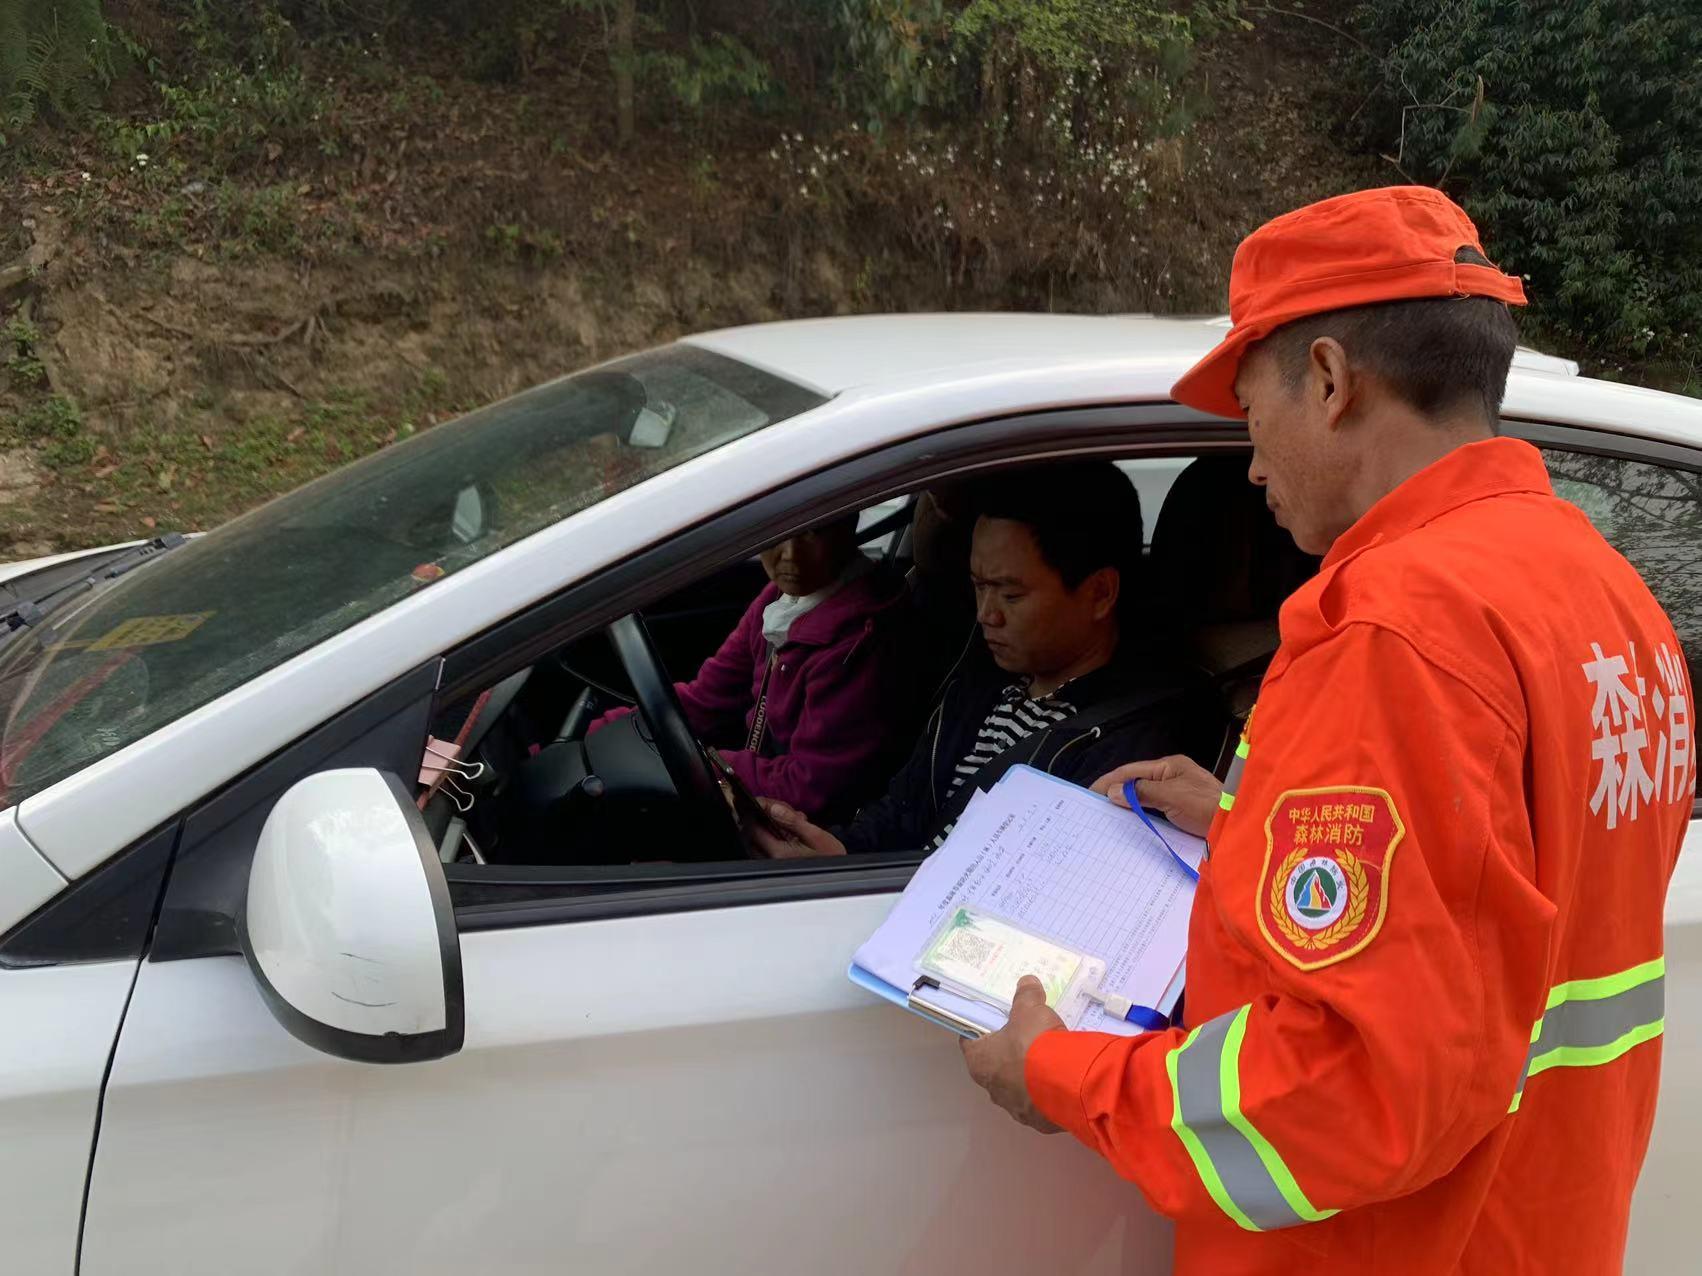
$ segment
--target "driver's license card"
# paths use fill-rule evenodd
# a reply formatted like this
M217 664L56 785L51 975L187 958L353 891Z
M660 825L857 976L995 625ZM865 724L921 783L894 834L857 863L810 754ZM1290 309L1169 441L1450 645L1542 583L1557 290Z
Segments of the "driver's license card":
M1057 1010L1081 972L1086 956L1033 934L1001 918L967 905L952 907L915 962L916 969L953 991L1008 1011L1014 998L1018 981L1025 975L1037 976L1045 989L1047 1004Z

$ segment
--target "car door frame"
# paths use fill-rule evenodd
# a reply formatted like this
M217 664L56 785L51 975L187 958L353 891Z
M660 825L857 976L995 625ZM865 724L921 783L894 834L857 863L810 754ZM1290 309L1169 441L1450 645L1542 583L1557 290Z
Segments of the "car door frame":
M809 526L942 480L1051 460L1173 455L1196 456L1248 448L1245 424L1206 417L1174 404L1136 403L1018 414L959 425L839 463L699 525L507 620L445 653L439 705L466 696L696 579ZM924 852L904 850L834 860L595 866L451 865L448 870L459 927L476 930L903 890ZM1036 431L1044 431L1045 446L1035 447Z
M1213 420L1172 404L1144 403L1014 414L958 425L892 443L835 464L709 518L511 614L343 711L187 810L148 959L179 960L236 954L235 923L254 835L273 801L295 781L328 766L371 765L405 774L434 709L478 690L696 579L803 528L939 479L1063 457L1177 453L1188 455L1247 447L1244 425ZM548 888L564 897L497 900L457 904L457 923L471 929L577 918L581 919L901 890L920 855L902 852L833 865L755 862L692 866L485 870L484 884Z
M1247 449L1245 424L1202 417L1176 405L1143 404L1014 416L971 424L899 444L811 476L792 509L777 513L770 499L731 512L731 525L744 541L772 540L882 495L871 472L896 451L908 467L903 491L912 491L943 478L1057 457L1188 455ZM892 852L848 862L832 860L779 872L767 863L623 866L449 866L459 927L475 930L787 900L902 889L922 853ZM495 652L538 654L584 634L692 578L694 571L715 570L713 544L723 523L718 519L691 530L705 542L657 547L606 574L611 587L602 611L568 591L446 652L443 698L466 693L519 665L491 659ZM1534 444L1702 472L1702 449L1614 430L1511 417L1503 420L1503 433ZM1702 909L1702 862L1697 861L1694 884L1680 879L1674 907ZM1038 453L1023 447L1043 420L1050 445ZM1692 817L1692 842L1702 841L1702 801L1699 796ZM637 595L628 593L622 575L630 571L649 587ZM800 891L794 872L808 876L808 891ZM475 901L470 887L499 897ZM1140 425L1126 417L1138 409Z
M180 855L197 844L189 831L211 825L252 828L279 793L304 775L330 764L399 767L396 731L378 729L398 712L417 723L429 697L433 709L468 695L625 615L802 528L943 479L1063 457L1194 455L1247 448L1245 424L1208 418L1172 403L1128 404L1019 413L960 424L894 442L829 466L705 520L503 618L344 712L189 811ZM471 930L901 890L921 855L903 850L849 861L589 866L450 866L458 926ZM234 915L244 874L232 863L212 892L203 889L192 908L181 907L168 881L155 961L235 954ZM1504 431L1536 444L1702 471L1702 450L1602 428L1509 418ZM357 740L378 731L385 746L363 751ZM173 923L187 918L197 924L187 930Z

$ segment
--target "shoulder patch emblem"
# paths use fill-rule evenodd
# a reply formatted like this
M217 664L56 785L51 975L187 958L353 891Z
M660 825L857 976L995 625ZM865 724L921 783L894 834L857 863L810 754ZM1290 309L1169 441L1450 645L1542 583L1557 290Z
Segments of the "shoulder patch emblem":
M1389 872L1395 850L1404 836L1404 825L1388 792L1378 788L1347 786L1282 792L1266 821L1267 850L1258 888L1256 906L1260 930L1279 955L1301 970L1313 970L1342 961L1365 948L1380 930L1388 907Z

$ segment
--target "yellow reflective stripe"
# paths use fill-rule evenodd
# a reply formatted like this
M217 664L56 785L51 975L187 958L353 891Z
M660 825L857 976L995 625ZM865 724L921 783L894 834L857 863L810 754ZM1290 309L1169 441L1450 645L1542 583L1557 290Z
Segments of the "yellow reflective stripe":
M1551 1009L1563 1002L1576 999L1600 999L1617 994L1665 974L1664 955L1620 973L1606 976L1572 980L1557 985L1550 991L1546 1003L1547 1008Z
M1241 1210L1229 1196L1211 1160L1198 1137L1183 1119L1181 1089L1178 1080L1177 1061L1181 1052L1192 1046L1201 1030L1197 1026L1181 1044L1167 1053L1166 1065L1173 1096L1173 1111L1171 1127L1185 1147L1197 1173L1208 1193L1223 1212L1245 1230L1254 1231L1260 1230Z
M1331 1217L1311 1205L1278 1154L1240 1110L1239 1052L1251 1007L1245 1006L1199 1025L1165 1060L1173 1092L1172 1128L1185 1147L1204 1188L1225 1215L1245 1230L1260 1231L1290 1227Z
M1664 1031L1664 1017L1651 1023L1643 1024L1631 1029L1613 1041L1595 1046L1559 1046L1535 1059L1527 1074L1527 1080L1553 1067L1578 1067L1599 1066L1613 1061L1637 1045L1661 1035Z
M1250 754L1249 731L1251 717L1249 712L1248 725L1244 726L1222 785L1224 797L1220 798L1220 808L1227 811L1232 808L1234 796L1240 787L1241 778Z
M1661 1035L1664 1030L1664 956L1611 975L1571 980L1556 985L1547 996L1545 1013L1533 1025L1525 1064L1508 1112L1518 1112L1528 1079L1556 1067L1590 1067L1610 1063L1636 1046Z
M1239 1054L1251 1006L1243 1006L1231 1023L1225 1044L1221 1068L1222 1109L1226 1120L1248 1140L1287 1203L1296 1215L1309 1222L1321 1221L1335 1215L1339 1210L1317 1210L1310 1202L1281 1157L1265 1137L1245 1116L1240 1108Z

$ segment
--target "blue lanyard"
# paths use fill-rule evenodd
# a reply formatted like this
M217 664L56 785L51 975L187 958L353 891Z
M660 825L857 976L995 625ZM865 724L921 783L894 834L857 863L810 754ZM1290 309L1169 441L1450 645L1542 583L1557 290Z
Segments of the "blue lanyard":
M1126 781L1121 791L1129 807L1156 838L1191 881L1199 882L1199 872L1174 849L1156 826L1138 799L1135 781ZM1153 1007L1130 1003L1121 1018L1145 1031L1163 1030L1172 1026L1172 1019ZM1102 1006L1111 1014L1114 1009L1102 1001Z
M1150 1007L1136 1005L1132 1005L1124 1017L1125 1021L1132 1023L1146 1031L1155 1031L1171 1027L1172 1023L1169 1017Z
M1199 882L1200 873L1174 850L1153 822L1138 799L1135 780L1123 782L1122 793L1129 807L1167 850L1175 862L1192 881Z

